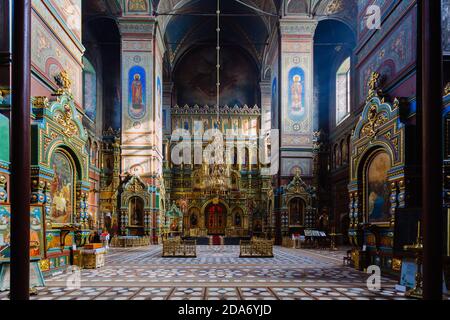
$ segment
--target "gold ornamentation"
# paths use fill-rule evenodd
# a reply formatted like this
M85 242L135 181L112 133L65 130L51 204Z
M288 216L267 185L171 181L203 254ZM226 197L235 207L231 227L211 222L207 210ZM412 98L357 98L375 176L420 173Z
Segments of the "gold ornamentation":
M378 89L379 82L380 78L380 74L377 72L372 72L368 82L369 91L368 92L367 101L369 101L373 98L377 96L379 96L380 92Z
M6 101L6 96L10 95L11 93L12 92L8 89L0 89L0 104L4 103L5 99Z
M78 132L77 126L73 120L73 114L71 109L69 105L65 105L64 108L64 112L60 112L55 115L55 118L56 122L62 126L64 130L63 131L66 136L71 137L77 134Z
M65 93L68 94L72 93L71 92L71 88L72 82L67 72L68 71L62 70L55 78L56 82L59 87L56 93L57 95L61 95Z
M50 270L50 263L49 259L44 259L39 261L39 264L41 271L45 271L43 272Z
M362 137L367 136L371 138L373 138L376 134L379 128L383 125L388 121L387 117L385 113L378 113L377 111L377 107L376 105L372 105L369 110L368 115L368 121L364 126L362 130Z
M447 83L444 89L444 96L450 95L450 82L448 83Z
M295 173L295 175L293 179L289 184L287 187L287 191L290 193L296 193L296 194L300 193L304 193L306 189L306 185L304 181L301 178L301 172L300 168L296 168Z
M33 108L37 108L44 109L48 107L49 106L49 102L47 97L45 96L37 96L33 98L32 102Z
M392 270L395 271L400 271L401 269L402 262L401 259L395 258L392 261Z
M342 0L332 0L327 6L325 9L324 13L327 15L335 14L343 10L343 5Z
M132 177L128 183L126 184L125 189L128 192L134 193L138 193L144 191L144 186L143 182L141 182L139 178L135 176L132 176Z

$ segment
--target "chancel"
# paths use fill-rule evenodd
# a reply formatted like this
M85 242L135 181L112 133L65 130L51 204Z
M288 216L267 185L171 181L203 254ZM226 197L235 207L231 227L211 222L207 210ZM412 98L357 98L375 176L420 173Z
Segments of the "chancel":
M192 299L400 300L413 299L447 299L450 274L450 1L404 0L400 1L304 0L68 0L16 1L0 0L0 274L0 299L26 300L31 299L159 300ZM380 288L372 289L366 281L372 270L379 270L384 282ZM211 315L211 308L184 306L179 313ZM66 287L79 274L78 287Z

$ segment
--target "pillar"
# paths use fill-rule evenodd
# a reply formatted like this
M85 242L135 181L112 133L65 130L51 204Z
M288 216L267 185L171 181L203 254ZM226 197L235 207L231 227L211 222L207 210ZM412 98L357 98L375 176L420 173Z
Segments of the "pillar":
M309 18L291 17L285 17L280 20L281 50L280 84L281 104L281 128L280 162L281 176L285 177L292 176L294 168L300 167L302 176L312 177L313 171L313 133L317 120L315 106L313 102L313 74L314 66L313 62L314 34L318 22Z
M440 125L435 125L443 122L441 113L443 92L442 87L442 49L441 26L441 6L440 1L420 0L418 4L419 16L419 62L418 93L421 107L422 139L422 196L423 206L422 210L423 230L423 299L428 300L442 300L443 271L442 267L443 245L443 234L442 181L442 129Z
M162 76L162 62L163 48L154 17L150 16L139 18L124 17L119 20L121 36L122 103L122 135L121 164L122 175L126 172L140 176L146 183L151 184L155 175L161 174L162 170L162 101L163 97Z
M14 2L13 14L12 69L12 91L11 126L11 152L10 156L11 166L11 185L10 189L11 207L11 257L10 294L11 300L29 300L30 270L30 256L29 252L30 232L31 168L30 147L30 103L31 49L31 0L19 0Z

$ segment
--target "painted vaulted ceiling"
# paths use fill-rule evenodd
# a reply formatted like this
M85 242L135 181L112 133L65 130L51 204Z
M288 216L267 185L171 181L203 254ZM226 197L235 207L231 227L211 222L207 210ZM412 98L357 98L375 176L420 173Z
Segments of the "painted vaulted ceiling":
M221 11L222 15L221 26L222 43L239 44L254 58L256 62L260 63L269 37L276 25L277 17L282 16L307 16L322 19L331 17L349 23L355 15L356 9L355 0L232 0L221 0ZM216 23L214 15L216 8L216 0L158 0L153 2L167 46L169 59L173 64L191 46L216 41ZM244 5L246 4L268 13L262 14ZM236 15L232 17L228 15Z
M269 36L276 27L278 17L301 16L315 17L317 20L331 18L343 21L353 29L356 12L356 0L221 0L221 13L223 14L221 22L221 42L225 45L238 45L247 51L254 59L256 63L260 64L262 60ZM191 48L215 42L216 36L216 23L214 15L216 10L216 0L142 0L149 1L148 9L149 14L156 14L167 48L167 59L173 66L181 56ZM89 12L94 12L93 17L103 14L107 11L114 14L121 5L123 13L128 0L91 0L83 3L89 2ZM248 7L252 6L268 14L263 14Z

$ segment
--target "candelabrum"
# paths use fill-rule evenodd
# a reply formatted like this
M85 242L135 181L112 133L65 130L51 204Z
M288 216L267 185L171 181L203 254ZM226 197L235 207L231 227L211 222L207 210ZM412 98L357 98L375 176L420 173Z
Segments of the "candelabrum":
M415 261L417 268L415 276L415 286L411 289L406 292L405 296L421 299L423 296L422 281L423 283L422 270L422 265L423 243L422 238L420 230L420 220L418 223L417 238L415 243L411 245L404 245L404 249L411 252L415 254Z

